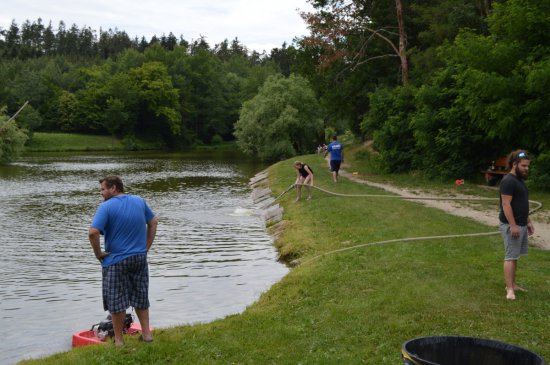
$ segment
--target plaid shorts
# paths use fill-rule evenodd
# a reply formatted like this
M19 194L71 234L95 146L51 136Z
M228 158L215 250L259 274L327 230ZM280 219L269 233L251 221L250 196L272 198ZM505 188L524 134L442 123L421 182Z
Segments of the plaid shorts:
M146 255L135 255L102 269L102 284L103 302L104 310L114 313L122 312L131 306L140 309L145 309L149 308L148 289L149 284L148 265Z

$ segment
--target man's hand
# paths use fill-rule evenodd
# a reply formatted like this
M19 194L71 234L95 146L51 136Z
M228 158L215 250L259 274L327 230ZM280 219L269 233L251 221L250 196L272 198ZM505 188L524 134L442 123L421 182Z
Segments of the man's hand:
M533 235L535 230L533 224L530 222L528 222L527 226L528 230L528 234L531 235Z
M102 261L104 257L108 256L110 253L101 250L100 239L100 233L98 229L94 228L89 228L89 232L88 234L90 243L92 247L95 257L100 261Z
M110 256L110 252L101 251L98 257L96 254L96 258L100 261L102 261L104 257L108 256L109 254Z
M515 225L510 225L510 230L512 237L518 239L520 235L520 231L519 226Z

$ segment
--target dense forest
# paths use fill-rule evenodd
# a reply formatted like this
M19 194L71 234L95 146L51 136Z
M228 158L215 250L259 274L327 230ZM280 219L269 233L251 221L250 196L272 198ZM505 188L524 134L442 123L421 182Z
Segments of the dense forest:
M129 149L136 138L146 138L156 142L159 147L174 149L235 139L244 151L267 161L313 151L329 131L349 132L365 140L374 140L374 150L368 155L373 167L386 172L420 171L435 176L462 178L477 174L493 160L516 148L525 148L534 156L531 182L545 189L550 185L550 0L422 0L411 2L399 0L309 0L314 11L301 14L311 33L262 55L251 51L237 39L212 45L201 39L190 42L172 35L131 40L124 31L98 31L73 25L68 29L62 21L56 29L38 19L0 29L0 106L1 140L12 133L20 143L37 131L60 131L114 135L123 138ZM14 120L7 121L28 99L29 103Z

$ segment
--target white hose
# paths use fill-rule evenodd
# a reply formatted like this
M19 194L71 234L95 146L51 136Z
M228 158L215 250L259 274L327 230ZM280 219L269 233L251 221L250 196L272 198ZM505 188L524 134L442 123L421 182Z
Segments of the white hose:
M437 236L412 237L395 239L375 242L356 245L323 253L306 260L301 263L299 259L291 261L290 265L293 266L303 265L325 256L354 249L370 246L398 242L404 242L428 240L457 238L466 237L488 236L493 235L500 234L499 230L490 232ZM304 184L294 184L276 198L277 200L296 185L303 185L311 187L331 195L343 197L363 197L386 198L399 198L409 200L440 200L463 201L493 201L500 200L497 198L467 198L445 197L405 197L397 195L371 194L345 194L332 192L315 186ZM542 206L541 202L529 200L529 203L537 206L533 209L528 214L532 214L539 210Z

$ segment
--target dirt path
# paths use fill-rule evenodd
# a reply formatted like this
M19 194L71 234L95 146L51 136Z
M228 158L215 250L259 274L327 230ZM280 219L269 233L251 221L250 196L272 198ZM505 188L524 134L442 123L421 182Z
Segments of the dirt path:
M491 206L484 204L476 204L472 202L463 201L425 200L419 200L418 202L430 207L440 209L450 214L470 218L477 221L494 227L498 230L498 208L495 201L495 206ZM535 227L535 234L530 238L530 243L539 248L550 250L550 213L543 207L530 217ZM432 195L428 194L424 191L403 189L392 185L372 182L365 179L357 175L341 170L340 175L353 181L371 186L380 188L398 195L406 197L439 197L436 195ZM453 198L473 198L470 196L453 194Z

